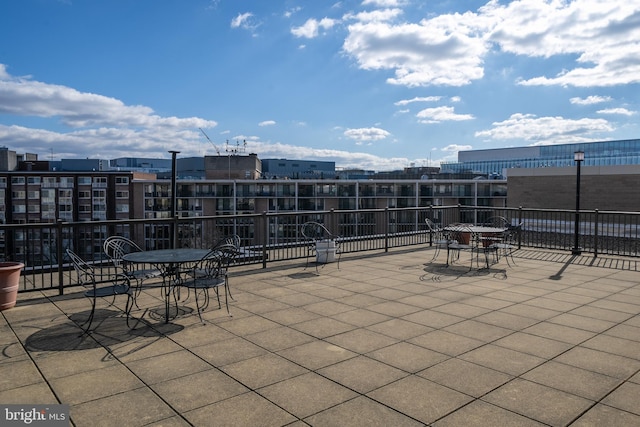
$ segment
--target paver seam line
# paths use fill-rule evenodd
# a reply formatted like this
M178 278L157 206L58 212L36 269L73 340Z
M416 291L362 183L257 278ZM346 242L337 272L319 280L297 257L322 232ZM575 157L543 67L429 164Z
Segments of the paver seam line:
M111 353L110 350L107 347L103 346L105 349ZM185 347L177 343L175 343L178 344L180 347L185 348ZM575 348L577 345L571 348ZM118 359L120 363L123 363ZM40 372L40 375L42 375L42 372ZM172 339L170 337L167 337L167 338ZM15 331L13 331L15 336ZM117 357L115 357L115 355L113 355L115 357L117 359ZM570 349L566 351L569 351ZM286 325L284 325L285 327ZM562 355L563 353L561 353ZM27 351L28 354L28 351ZM515 333L515 331L514 332ZM32 360L33 361L33 359ZM136 375L134 374L134 375ZM358 393L358 394L360 394ZM57 398L57 396L56 397ZM171 406L169 405L171 407ZM586 340L585 340L586 341ZM102 344L101 344L102 345ZM579 344L578 344L579 345ZM24 347L24 346L23 347ZM26 349L25 349L26 350ZM557 357L557 356L556 356ZM205 361L206 362L206 361ZM207 362L208 363L208 362ZM126 366L126 365L125 365ZM216 368L217 369L217 368ZM234 379L235 380L235 379ZM619 387L619 386L618 386ZM250 388L249 388L250 389ZM54 394L55 395L55 394ZM406 414L405 414L406 415ZM188 421L187 422L188 422Z
M576 421L599 403L608 406L617 410L632 414L637 415L625 410L602 403L603 400L629 381L632 377L639 373L640 373L640 368L634 372L635 373L630 374L627 378L621 381L614 387L605 394L582 412L567 424L570 425Z
M179 417L189 425L193 426L182 414L161 396L148 384L141 378L131 370L127 364L122 361L119 357L115 355L109 346L105 346L99 341L94 339L90 332L87 335L108 352L112 359L117 361L129 372L144 385L139 388L146 388L169 408ZM77 326L77 323L72 320L65 312L61 310L55 302L50 300L51 303L62 312L63 312L68 319ZM164 334L154 329L151 325L147 323L148 326L159 334L166 337ZM121 394L125 392L115 393L114 395ZM56 396L59 402L61 400ZM123 311L119 308L120 311Z
M40 376L51 392L57 401L58 405L62 403L60 398L53 388L50 382L44 374L31 354L31 352L27 349L22 341L18 337L13 327L4 314L2 313L4 319L14 336L16 340L20 345L25 353L28 355L29 359L37 371ZM46 296L45 294L45 298L50 299Z
M592 401L593 403L580 414L572 420L569 424L573 423L597 404L599 403L606 397L612 393L626 382L640 371L639 369L628 377L628 378L620 382L597 401ZM574 345L550 359L546 361L551 361L568 352L586 342L592 339L594 337L591 337L579 343ZM578 308L588 306L589 303L586 303L574 308L569 311L561 313L548 319L540 321L528 326L529 327L542 323L546 321L570 312ZM498 338L495 340L486 343L481 346L460 354L454 357L458 359L460 355L465 354L472 351L482 347L493 343L501 339L514 334L522 331L514 331L514 332L504 337ZM504 384L506 384L515 380L516 379L521 379L527 381L536 382L522 378L522 376L536 368L541 365L536 365L530 369L516 376ZM489 393L500 387L505 386L503 384L493 389L476 398L476 400L480 400L481 398L485 396ZM617 323L601 332L597 333L596 332L596 336L602 334L618 325L620 323ZM565 391L557 389L553 387L549 387L548 385L540 384L560 392L567 393L573 395L573 393L569 393ZM582 285L575 285L568 288L567 289L577 288ZM621 292L626 289L622 289L611 294L616 294ZM493 310L488 313L501 311L498 308L497 310ZM605 299L605 296L595 300L596 301ZM466 320L474 319L479 316L474 316ZM556 361L556 363L561 363L568 366L572 366L573 365L568 365L561 362ZM485 324L488 324L481 320L475 320ZM443 363L446 361L443 361L433 365L436 366L441 363ZM521 303L515 303L510 306L515 306ZM444 328L436 328L436 330L441 330ZM591 283L597 279L594 279L590 281ZM511 412L518 413L513 411L509 410ZM584 330L579 328L575 329ZM587 332L593 332L592 330ZM439 385L447 387L441 384ZM507 410L509 409L503 408L501 408ZM518 414L524 416L524 414ZM541 338L546 338L545 336ZM472 361L468 363L473 363ZM591 400L590 398L586 400ZM419 279L422 280L422 277ZM461 408L455 409L457 410ZM493 326L489 324L488 325Z

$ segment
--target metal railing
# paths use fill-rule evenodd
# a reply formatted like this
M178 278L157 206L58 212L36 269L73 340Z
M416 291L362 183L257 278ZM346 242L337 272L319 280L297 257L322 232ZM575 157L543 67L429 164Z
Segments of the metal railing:
M523 247L542 248L570 251L574 244L575 211L514 208L499 208L457 205L428 207L288 212L202 217L178 217L170 219L145 219L110 221L66 222L31 224L0 224L0 260L24 262L25 266L21 278L20 291L56 289L63 293L65 287L75 285L65 253L68 247L85 259L108 268L110 264L102 248L104 240L110 235L121 235L132 239L146 250L178 247L209 248L222 237L234 234L240 236L243 254L237 261L241 264L261 264L265 268L268 263L308 257L307 244L300 232L301 225L308 220L324 223L334 234L341 235L341 253L373 251L386 251L390 248L423 244L429 245L433 241L424 221L427 217L437 224L466 223L481 224L493 216L504 216L513 224L522 224L519 244ZM631 212L595 211L580 211L579 243L584 253L630 256L640 256L640 213Z

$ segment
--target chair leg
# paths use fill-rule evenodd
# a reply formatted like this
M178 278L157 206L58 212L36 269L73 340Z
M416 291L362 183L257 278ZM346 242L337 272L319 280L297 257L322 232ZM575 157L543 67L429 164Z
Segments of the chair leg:
M142 291L142 283L136 281L136 285L133 291L133 296L132 294L133 299L133 302L137 309L140 310L140 308L137 302L137 299L140 295Z
M231 299L235 301L235 300L232 295L230 291L230 287L228 285L228 281L227 277L229 277L225 274L226 289L228 293L228 295Z
M440 246L438 245L436 245L433 257L431 259L429 262L429 263L433 263L437 258L440 252Z
M80 337L81 337L90 333L90 330L94 317L96 305L96 298L95 296L91 298L92 302L91 312L90 313L88 318L83 323L79 325L83 331L79 336ZM81 327L87 325L85 329Z
M309 261L309 259L311 255L312 249L308 248L307 251L306 261L305 266L305 271L308 267Z
M225 303L228 315L231 317L233 316L230 313L228 301L228 297L226 296L230 296L230 291L227 278L225 278L224 288L225 290Z
M505 249L504 257L507 259L507 262L510 267L512 263L515 267L517 265L514 260L513 255L514 250L510 248L509 249ZM511 258L511 262L510 263L509 258Z
M201 323L203 320L201 314L202 310L199 303L198 292L198 290L194 288L194 292L196 305L196 310L198 314Z
M129 322L130 316L130 312L135 302L135 298L133 298L131 294L128 294L127 303L126 302L125 312L127 327L131 328Z

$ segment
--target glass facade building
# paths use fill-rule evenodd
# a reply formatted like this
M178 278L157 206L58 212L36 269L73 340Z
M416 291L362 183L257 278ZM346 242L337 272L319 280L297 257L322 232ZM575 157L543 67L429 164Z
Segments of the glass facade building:
M561 167L574 166L574 152L582 150L585 154L584 166L640 165L640 138L631 140L618 140L583 143L549 145L481 150L464 151L458 153L458 162L442 162L441 167L441 173L455 173L470 172L489 175L508 175L508 169L517 168Z

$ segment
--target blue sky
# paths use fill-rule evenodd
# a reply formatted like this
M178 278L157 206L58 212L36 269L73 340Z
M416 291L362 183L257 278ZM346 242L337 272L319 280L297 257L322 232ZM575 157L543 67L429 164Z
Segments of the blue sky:
M432 0L8 0L0 3L0 144L16 151L38 154L41 159L143 157L169 158L168 150L180 150L179 157L254 152L260 157L335 161L337 167L382 170L431 165L456 159L459 150L640 138L640 0L613 1L591 0L526 0L518 1Z

